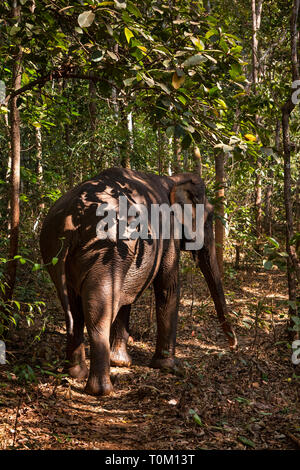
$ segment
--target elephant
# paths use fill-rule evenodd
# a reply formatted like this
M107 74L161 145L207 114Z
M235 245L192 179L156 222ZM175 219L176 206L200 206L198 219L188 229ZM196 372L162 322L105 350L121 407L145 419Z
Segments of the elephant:
M56 201L45 217L40 234L40 247L43 261L56 288L66 319L67 338L66 357L67 370L71 377L81 380L88 378L84 391L91 395L109 395L113 390L110 375L110 366L130 367L131 358L127 350L131 304L152 284L155 292L157 331L156 346L150 367L172 370L176 367L175 348L179 298L179 263L181 250L186 250L187 239L174 236L174 218L171 213L170 237L152 236L150 221L148 229L149 236L123 239L115 236L99 237L96 230L103 217L99 216L99 207L112 207L116 209L115 223L117 224L120 195L131 204L141 204L150 210L153 204L177 205L189 204L193 208L200 203L204 209L204 240L201 249L191 251L197 267L201 269L213 299L218 318L231 348L235 348L237 344L235 333L227 317L227 308L220 274L217 263L213 230L213 207L207 200L204 181L197 174L187 173L164 176L115 167L105 170L98 175L70 190ZM87 329L90 346L90 370L87 369L84 344L84 325ZM165 222L161 216L159 223L160 230Z

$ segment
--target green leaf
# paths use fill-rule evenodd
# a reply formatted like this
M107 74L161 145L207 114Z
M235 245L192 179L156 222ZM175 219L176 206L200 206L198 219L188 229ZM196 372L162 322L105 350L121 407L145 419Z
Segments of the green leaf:
M21 28L16 25L13 25L10 30L9 34L12 36L13 36L19 32Z
M231 65L231 69L230 69L229 73L232 79L236 79L238 77L242 74L242 68L240 64L236 63L235 63Z
M190 67L198 65L201 63L206 61L208 59L201 54L196 54L185 60L182 65L184 66L182 67Z
M273 265L272 261L268 260L263 260L263 265L266 270L271 270L273 266Z
M153 87L155 83L153 79L152 78L147 76L144 73L143 75L143 79L147 84L149 87Z
M96 50L98 51L94 51L91 56L91 60L94 62L100 62L103 58L105 54L105 52L101 50Z
M126 27L125 26L124 30L127 42L130 43L131 38L135 37L134 36L134 35L131 30L130 30Z
M81 28L88 27L92 24L95 18L95 14L90 10L89 10L82 13L78 16L78 23Z
M137 7L137 6L132 3L131 1L128 1L127 7L128 11L129 11L135 16L138 18L142 18L142 15L140 11Z
M191 138L190 134L187 134L183 139L181 145L182 149L186 149L189 148L192 142L192 138Z
M226 105L225 101L219 98L215 100L217 101L216 102L224 109L227 109L227 105Z
M202 420L201 419L197 413L196 414L195 410L191 409L190 408L189 413L193 418L194 422L200 426L203 426Z
M156 82L156 85L162 89L165 93L170 94L170 91L168 87L162 83L160 82Z
M202 421L198 414L196 412L193 416L193 418L196 424L200 425L198 426L203 426Z
M52 261L52 265L56 265L58 261L58 258L57 257L53 257L51 263Z
M267 240L274 246L276 247L274 248L279 248L280 245L279 244L277 240L271 237L267 237Z
M34 272L40 269L41 265L37 263L35 263L32 270Z
M169 126L166 130L166 134L168 138L169 136L169 138L173 136L174 134L175 127L173 126Z
M238 440L243 443L243 444L253 448L255 448L255 443L252 441L243 436L238 436Z
M191 40L195 47L197 47L197 49L201 51L205 49L205 47L203 41L198 38L192 37L191 36Z
M20 307L21 309L20 304L17 300L13 300L13 302L17 307L20 312Z
M129 77L131 78L124 79L123 82L125 86L131 86L132 84L136 79L136 77Z

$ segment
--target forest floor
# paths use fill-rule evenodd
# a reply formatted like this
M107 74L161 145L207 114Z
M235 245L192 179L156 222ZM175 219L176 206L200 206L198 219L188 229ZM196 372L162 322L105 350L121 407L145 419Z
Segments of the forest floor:
M115 391L110 397L92 397L83 393L84 384L62 375L65 342L64 323L60 307L49 283L46 309L47 325L38 342L30 343L41 327L42 320L38 320L29 328L16 331L13 336L14 348L8 355L10 362L19 365L0 366L0 449L95 449L116 450L277 449L300 449L300 406L299 401L300 365L294 366L291 360L292 350L286 334L287 319L285 275L278 271L249 270L227 271L225 287L230 316L239 340L239 349L235 352L230 351L218 322L207 287L200 273L192 273L183 266L181 297L177 339L177 356L182 362L184 372L177 376L148 368L155 343L155 319L153 294L150 288L134 306L131 319L131 341L128 349L133 358L133 365L129 368L112 368L111 373ZM27 374L27 383L20 381Z

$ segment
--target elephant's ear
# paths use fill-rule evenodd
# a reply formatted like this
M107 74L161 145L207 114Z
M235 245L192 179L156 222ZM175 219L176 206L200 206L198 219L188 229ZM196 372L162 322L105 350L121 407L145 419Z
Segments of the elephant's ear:
M195 184L190 180L183 183L178 183L174 185L170 193L170 201L171 205L177 203L181 205L188 204L193 204L200 203L200 201L198 201L197 194L197 189Z
M196 225L196 204L202 202L199 197L197 185L191 180L180 182L175 184L170 192L170 202L171 206L176 205L180 205L183 211L176 211L176 215L177 219L183 225L185 225L184 214L184 206L186 205L190 206L191 213L192 217L192 229L194 233ZM181 249L184 250L186 249L186 240L182 239L181 245ZM191 227L187 226L184 231L184 233L190 233Z
M170 201L171 205L177 203L183 206L185 204L204 204L204 221L205 223L209 215L213 215L214 209L213 205L209 203L205 195L205 191L203 183L200 186L197 180L195 183L192 179L184 182L175 184L170 192Z
M205 188L202 180L199 185L199 181L194 182L193 180L188 180L183 182L179 182L175 184L170 192L170 201L171 205L178 204L183 207L185 204L189 204L192 209L192 221L193 227L192 227L194 234L196 227L196 204L204 204L204 219L203 223L206 224L206 222L212 225L213 207L207 200L205 193ZM186 247L187 240L182 239L181 248L182 250L191 249ZM181 223L185 225L183 214L182 212L179 216L182 217Z
M208 202L206 197L205 196L204 209L204 222L206 222L206 221L209 216L213 217L214 210L214 206Z

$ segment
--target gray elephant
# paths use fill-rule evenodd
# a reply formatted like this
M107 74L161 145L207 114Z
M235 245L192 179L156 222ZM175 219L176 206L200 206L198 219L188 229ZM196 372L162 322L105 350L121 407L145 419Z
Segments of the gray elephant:
M213 209L206 199L204 182L199 176L185 173L173 176L160 176L119 168L112 168L72 189L59 199L50 210L43 224L40 237L41 254L55 286L65 314L67 329L67 353L68 371L71 376L80 379L88 377L85 392L94 395L107 395L113 391L110 376L110 366L130 366L131 360L126 348L129 332L129 320L131 305L152 282L156 299L157 335L156 349L150 365L154 368L174 369L177 319L179 302L179 265L180 251L186 249L187 240L174 236L174 218L171 213L170 237L152 236L153 230L149 221L148 237L129 237L121 239L117 236L113 226L109 228L106 238L98 233L99 223L104 220L104 213L99 216L99 207L113 208L116 214L114 221L116 227L120 222L118 214L120 195L131 205L139 204L151 211L153 204L178 205L189 204L193 209L198 204L204 204L204 244L199 250L191 250L195 261L203 273L213 299L219 320L232 348L236 346L236 336L226 316L227 309L221 280L216 258L213 231ZM89 377L85 359L84 336L84 325L86 325L90 343L90 368ZM159 231L166 221L160 216Z

